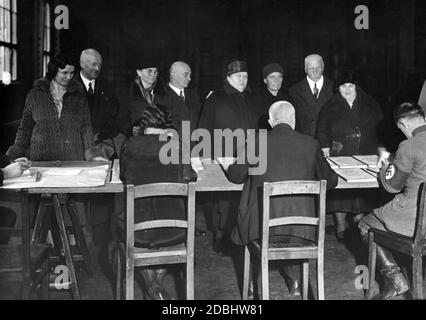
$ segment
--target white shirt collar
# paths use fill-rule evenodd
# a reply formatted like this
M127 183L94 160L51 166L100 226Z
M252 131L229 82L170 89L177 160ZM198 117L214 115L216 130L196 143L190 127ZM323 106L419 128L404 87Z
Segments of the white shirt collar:
M92 89L95 90L95 79L91 80L87 79L82 73L81 71L80 74L80 75L83 82L85 86L87 92L89 89L89 83L92 83Z
M174 86L170 83L168 84L173 91L179 96L180 96L181 92L182 90L183 92L183 94L185 98L185 93L184 89L180 89Z
M320 92L323 86L324 81L324 77L322 75L321 77L316 83L316 87L317 85L318 92ZM309 76L306 76L308 83L310 87L312 93L315 91L313 91L315 84L315 82L310 79Z

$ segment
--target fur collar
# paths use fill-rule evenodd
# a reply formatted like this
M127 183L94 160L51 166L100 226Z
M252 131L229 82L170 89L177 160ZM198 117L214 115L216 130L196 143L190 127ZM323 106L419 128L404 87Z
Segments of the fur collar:
M75 93L79 93L83 94L84 93L84 89L82 84L80 84L77 80L73 79L72 79L69 84L67 88L67 93L70 94ZM49 80L45 78L37 79L34 83L34 88L44 91L49 93L50 91L50 80Z

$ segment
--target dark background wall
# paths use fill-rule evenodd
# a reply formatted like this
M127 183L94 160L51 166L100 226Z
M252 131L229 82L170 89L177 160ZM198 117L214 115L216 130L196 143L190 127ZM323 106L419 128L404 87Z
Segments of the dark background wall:
M72 56L77 63L81 50L90 47L98 48L104 59L103 76L114 82L119 94L125 94L136 67L141 61L157 61L161 76L167 80L169 64L176 60L185 60L191 65L193 73L192 85L203 95L223 84L225 65L233 59L244 59L249 63L249 85L256 90L262 85L261 70L264 65L271 62L280 62L284 68L284 86L290 86L304 76L303 58L310 53L320 53L325 61L327 75L333 79L346 67L357 70L362 86L379 101L385 111L390 110L398 99L414 98L415 92L410 93L411 83L424 78L426 69L426 0L337 0L319 1L297 0L124 0L119 1L95 0L63 0L60 4L68 5L70 16L70 29L58 32L58 49ZM37 57L36 42L30 20L21 18L20 35L23 39L21 49L20 81L23 85L20 95L29 89L34 79L40 76ZM354 10L358 4L367 5L370 15L370 25L368 30L357 30L354 26L355 15ZM22 8L20 14L34 19L33 0L19 0ZM23 98L15 98L16 105L6 107L14 109L12 119L22 112Z

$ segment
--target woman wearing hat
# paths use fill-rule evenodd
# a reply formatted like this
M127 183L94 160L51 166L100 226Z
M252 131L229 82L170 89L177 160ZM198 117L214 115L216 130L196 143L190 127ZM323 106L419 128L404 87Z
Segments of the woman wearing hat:
M129 122L127 133L128 136L137 135L141 129L137 122L141 118L144 111L148 106L152 106L157 100L157 96L163 91L163 83L158 76L158 71L157 64L152 62L147 62L139 65L136 69L136 76L130 85L130 93L128 98L124 103L127 113L126 117L128 118L127 122Z
M384 154L385 150L380 144L377 133L377 128L378 124L382 118L382 112L380 107L374 99L363 91L358 84L352 71L346 71L337 83L337 92L326 104L321 111L318 121L317 135L320 145L325 156L342 156ZM327 210L335 213L336 229L336 234L339 241L343 240L344 232L347 227L346 216L347 212L356 214L370 212L374 205L374 191L367 192L348 190L340 190L331 192L328 197Z
M172 127L172 116L170 111L167 107L160 105L154 105L146 107L137 123L141 128L139 136L133 136L127 139L122 148L120 156L120 177L124 183L138 185L156 183L178 182L185 183L196 179L196 175L193 171L193 176L183 176L184 169L182 164L162 164L159 158L160 150L170 141L160 141L159 135L165 134L167 129ZM156 219L184 219L186 215L184 199L177 197L154 197L135 200L135 223ZM185 243L185 230L177 228L162 229L154 229L136 232L134 238L135 246L157 250L162 247ZM172 298L163 286L163 278L168 270L164 268L147 267L140 270L145 284L144 292L151 300L168 300ZM125 225L118 225L118 235L123 241L125 236ZM119 224L124 218L118 219Z
M287 89L282 88L283 80L283 69L280 64L276 63L272 63L265 66L262 71L262 77L265 84L260 93L261 101L262 99L264 115L261 116L259 127L262 129L270 129L270 126L268 122L269 115L268 114L269 109L272 104L278 101L285 101L292 102Z
M199 123L199 127L206 129L210 132L213 138L215 129L219 129L223 130L228 129L232 131L239 129L246 131L248 129L257 129L259 125L259 120L263 111L261 103L258 98L254 96L248 86L248 70L245 62L237 60L227 64L225 83L222 89L216 90L206 99ZM239 203L240 194L233 192L224 192L222 193L213 195L215 198L215 203L213 211L214 243L214 250L220 254L225 253L229 246L230 231L234 225ZM226 153L224 140L222 143L222 150L218 150L222 154L211 154L212 158L223 157L233 157L235 152ZM217 141L212 141L213 147Z

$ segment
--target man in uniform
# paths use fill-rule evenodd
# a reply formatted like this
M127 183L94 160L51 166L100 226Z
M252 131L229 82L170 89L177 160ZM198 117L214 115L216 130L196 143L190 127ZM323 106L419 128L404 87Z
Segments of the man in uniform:
M426 123L423 110L417 103L401 103L394 112L394 118L399 129L403 132L407 139L400 143L393 160L383 166L380 175L380 179L385 189L389 192L398 194L392 200L365 217L360 221L359 226L364 242L368 244L368 230L371 228L398 233L410 237L414 234L417 210L417 202L419 185L426 180ZM385 286L379 298L384 299L391 299L408 291L408 284L390 251L377 245L377 262L379 271L385 279Z

